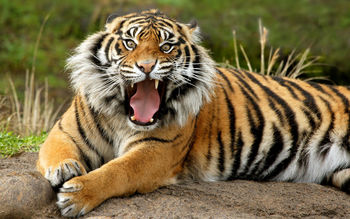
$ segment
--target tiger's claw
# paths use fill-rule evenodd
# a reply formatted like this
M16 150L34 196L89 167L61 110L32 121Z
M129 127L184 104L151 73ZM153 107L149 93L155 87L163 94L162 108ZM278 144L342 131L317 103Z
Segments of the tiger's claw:
M85 169L80 162L77 161L72 159L66 159L61 162L55 167L51 166L47 169L45 173L45 177L50 183L52 187L56 188L63 184L65 182L74 177L86 174L86 170Z

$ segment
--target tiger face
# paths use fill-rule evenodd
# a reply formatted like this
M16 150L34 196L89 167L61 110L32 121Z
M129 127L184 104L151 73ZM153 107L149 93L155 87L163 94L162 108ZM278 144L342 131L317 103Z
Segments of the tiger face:
M139 130L150 130L176 121L179 125L184 125L189 115L196 115L205 101L209 101L215 71L213 62L208 55L204 48L198 45L199 39L199 28L194 24L182 24L168 18L156 10L152 10L139 13L134 13L123 16L110 16L107 20L106 29L87 38L76 50L72 57L68 59L68 68L72 71L71 76L73 86L77 92L82 93L87 99L90 106L96 111L111 116L116 116L118 120L125 119L131 128Z

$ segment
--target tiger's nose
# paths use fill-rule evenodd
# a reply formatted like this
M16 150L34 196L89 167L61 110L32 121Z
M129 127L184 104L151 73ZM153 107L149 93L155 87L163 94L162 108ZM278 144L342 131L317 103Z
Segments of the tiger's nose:
M156 64L157 60L153 60L147 59L149 60L142 60L138 62L136 62L136 66L143 72L147 74L151 72L154 68Z

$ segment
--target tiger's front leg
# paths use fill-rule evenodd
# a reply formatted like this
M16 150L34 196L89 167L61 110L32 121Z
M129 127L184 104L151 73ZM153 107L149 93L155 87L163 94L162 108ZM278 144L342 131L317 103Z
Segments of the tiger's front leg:
M144 193L152 191L161 186L175 183L177 173L181 172L181 164L185 155L182 149L184 145L166 145L149 142L138 146L132 149L124 155L109 162L97 169L88 173L87 175L76 177L63 184L58 194L58 200L57 204L61 210L62 216L80 216L90 211L108 198L118 196L128 195L137 192Z
M37 168L41 173L50 183L53 188L57 188L61 186L64 182L76 176L83 175L87 173L87 172L80 158L80 154L76 146L62 131L59 127L61 122L58 122L53 128L44 144L41 147L39 154L39 158L37 162Z

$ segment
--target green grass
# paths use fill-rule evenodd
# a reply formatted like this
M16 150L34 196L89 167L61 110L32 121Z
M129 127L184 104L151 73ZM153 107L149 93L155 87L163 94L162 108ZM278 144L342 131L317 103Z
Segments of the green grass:
M43 133L37 136L35 135L30 136L26 137L22 137L14 134L13 132L0 131L0 158L4 158L12 156L25 151L28 152L35 152L39 151L40 146L44 141L46 139L47 135L46 133Z

